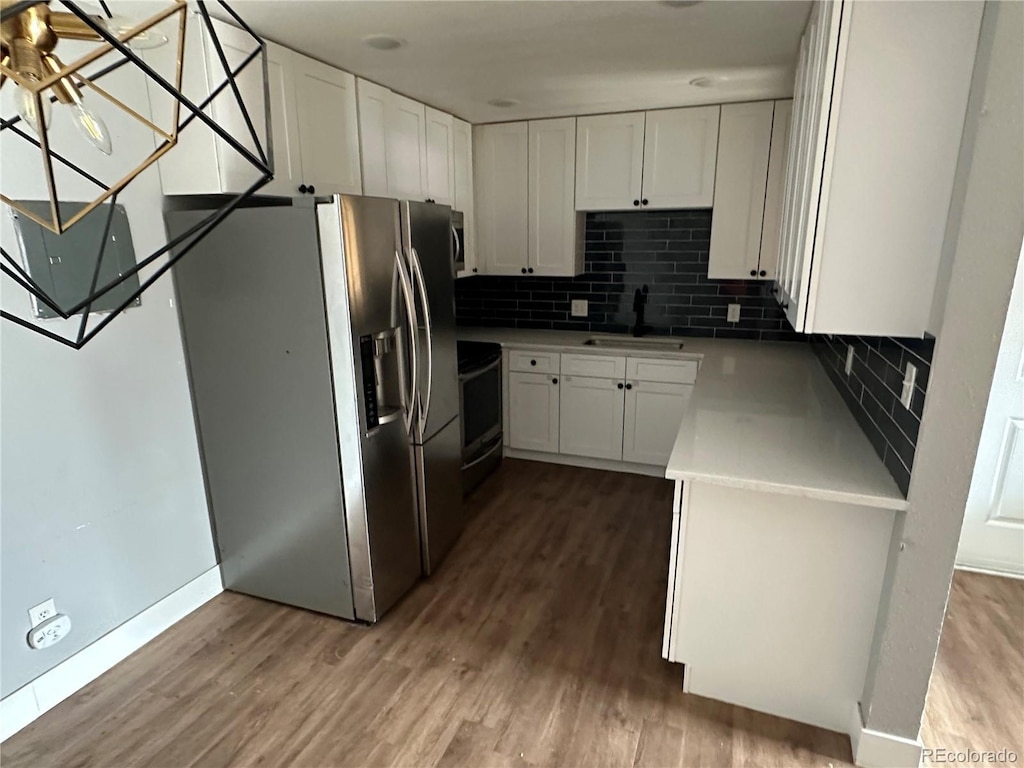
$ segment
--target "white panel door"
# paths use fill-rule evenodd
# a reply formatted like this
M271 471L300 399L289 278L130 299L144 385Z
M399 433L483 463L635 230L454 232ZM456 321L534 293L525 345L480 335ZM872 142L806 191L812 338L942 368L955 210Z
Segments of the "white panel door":
M645 116L643 112L581 117L577 119L577 145L575 210L622 210L640 206L643 166Z
M764 272L763 278L776 279L780 246L782 211L788 147L793 100L776 100L774 104L771 141L768 165L768 176L765 197L761 239L760 256L758 266L759 272Z
M454 209L464 214L464 254L465 268L456 277L470 276L478 272L475 238L473 168L472 128L469 123L455 118L453 126Z
M426 133L426 182L425 193L427 198L443 205L453 205L455 197L454 141L452 116L426 106L425 111Z
M400 199L422 200L426 198L424 192L426 185L426 141L425 108L423 104L393 92L389 100L385 119L388 181L388 196Z
M301 159L293 74L294 52L268 41L266 49L270 115L273 140L274 179L261 189L262 194L296 196L301 182ZM235 192L244 190L258 179L258 173L249 162L224 142L218 140L217 145L224 191ZM213 103L215 120L249 149L253 149L248 128L230 90L226 89ZM258 134L264 133L258 107L264 100L255 94L262 90L262 80L258 68L248 67L241 73L238 84ZM252 38L248 34L227 25L218 25L218 33L230 64L252 49ZM210 63L211 81L215 86L224 80L223 70L215 56Z
M559 447L559 384L557 375L510 372L508 376L508 431L510 448L556 453Z
M359 132L363 190L365 195L384 197L388 196L388 171L386 137L386 124L388 104L393 94L390 90L371 82L357 78L357 92Z
M576 118L563 118L550 120L530 121L528 129L529 157L529 183L528 187L529 215L528 227L529 233L528 270L539 275L560 276L576 276L576 214L574 206L575 189L576 137Z
M563 375L561 382L560 407L559 450L561 454L616 460L622 460L623 413L624 409L624 385L621 380Z
M622 460L649 465L666 466L676 439L683 416L693 390L693 385L632 381L627 383L625 399L622 453Z
M710 106L650 111L646 113L646 122L643 157L642 205L652 208L711 207L714 195L720 106Z
M356 85L354 76L302 55L294 54L294 82L297 104L297 119L302 162L302 184L314 187L315 194L362 194Z
M773 101L722 105L714 196L712 225L707 276L713 279L757 279L772 130Z
M1019 263L995 370L968 498L956 564L1024 575L1024 353L1024 258Z
M474 131L474 188L476 200L477 248L479 268L482 273L496 275L526 274L528 261L528 128L526 122L475 126Z

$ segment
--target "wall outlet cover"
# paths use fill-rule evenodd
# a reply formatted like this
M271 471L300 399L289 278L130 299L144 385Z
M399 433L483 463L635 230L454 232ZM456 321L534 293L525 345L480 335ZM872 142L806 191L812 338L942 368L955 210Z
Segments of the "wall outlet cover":
M739 322L740 318L741 304L729 304L727 310L727 322Z
M584 299L571 300L571 317L588 317L588 300Z
M912 363L906 363L905 376L902 387L901 398L901 402L905 408L910 409L912 403L916 381L917 369Z
M61 641L71 631L71 620L67 615L59 614L52 617L30 631L27 638L30 646L35 649L41 649L49 647Z
M848 345L845 366L845 373L848 377L851 374L854 357L854 349L852 345Z
M54 599L51 598L29 609L30 625L33 629L49 619L57 615Z

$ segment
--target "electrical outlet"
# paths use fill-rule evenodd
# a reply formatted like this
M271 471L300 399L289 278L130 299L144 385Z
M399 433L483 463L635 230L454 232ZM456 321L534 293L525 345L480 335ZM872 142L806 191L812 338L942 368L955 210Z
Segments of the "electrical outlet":
M571 300L571 317L588 317L588 300L578 300Z
M49 647L59 642L71 631L71 620L67 615L57 614L30 631L27 639L30 646L35 649L41 649Z
M734 323L740 320L741 304L729 304L727 311L727 321Z
M48 619L53 618L57 613L54 600L55 599L51 598L29 609L30 625L33 629L38 626Z
M910 410L913 398L917 372L917 367L910 363L906 364L905 376L902 387L901 398L901 402L907 410Z
M845 366L845 373L848 377L851 373L853 364L854 356L854 349L852 345L848 345Z

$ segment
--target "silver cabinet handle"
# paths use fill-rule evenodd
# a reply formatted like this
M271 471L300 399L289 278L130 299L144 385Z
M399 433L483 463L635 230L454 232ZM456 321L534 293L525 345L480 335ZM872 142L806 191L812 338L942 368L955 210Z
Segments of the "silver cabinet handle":
M395 250L396 267L406 309L407 323L410 329L409 355L411 366L411 374L406 405L405 422L406 430L411 433L414 419L418 378L418 359L417 346L418 326L410 276L407 272L400 252Z
M429 304L423 273L416 249L410 247L411 267L415 283L418 289L421 300L426 341L426 394L424 399L423 393L419 392L420 405L419 414L419 424L421 429L425 426L429 412L431 399L432 369L432 329Z

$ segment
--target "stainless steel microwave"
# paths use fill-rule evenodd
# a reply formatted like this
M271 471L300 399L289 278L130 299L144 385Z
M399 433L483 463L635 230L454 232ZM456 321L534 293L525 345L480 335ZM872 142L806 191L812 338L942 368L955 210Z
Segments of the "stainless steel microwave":
M460 211L453 210L451 214L451 224L453 244L453 268L456 275L465 269L465 241L464 214Z

